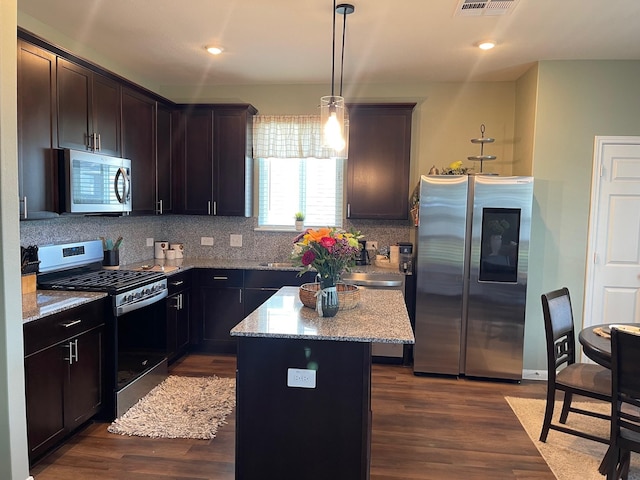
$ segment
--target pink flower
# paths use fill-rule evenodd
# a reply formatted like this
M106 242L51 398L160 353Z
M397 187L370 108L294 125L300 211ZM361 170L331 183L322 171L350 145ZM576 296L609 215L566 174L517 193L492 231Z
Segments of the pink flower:
M336 239L332 237L323 237L320 241L320 245L325 248L329 251L331 251L333 246L336 244Z
M311 265L315 259L316 257L315 253L311 250L307 250L303 255L301 259L301 263L305 266Z

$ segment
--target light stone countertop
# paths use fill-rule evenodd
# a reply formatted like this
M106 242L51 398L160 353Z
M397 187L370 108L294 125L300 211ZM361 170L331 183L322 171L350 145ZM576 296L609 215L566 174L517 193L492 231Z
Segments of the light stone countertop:
M22 295L22 302L23 324L51 315L80 306L87 303L106 297L107 293L101 292L58 291L56 290L39 290L32 293Z
M349 310L340 310L335 317L319 318L315 310L304 306L299 300L299 287L283 287L278 292L231 330L231 336L261 337L384 343L414 344L415 340L402 294L399 290L360 290L360 303L356 308Z
M104 298L108 294L101 292L92 292L45 290L38 289L35 293L22 295L23 324L32 321L79 306L97 299ZM234 260L210 258L184 258L186 259L167 260L152 259L121 266L121 268L130 270L139 268L144 265L172 266L178 268L165 272L168 276L183 271L195 268L203 268L273 270L279 270L300 271L302 268L280 263L278 266L269 265L269 262L254 260ZM372 265L354 266L351 272L372 273L392 273L403 274L395 270L383 269Z

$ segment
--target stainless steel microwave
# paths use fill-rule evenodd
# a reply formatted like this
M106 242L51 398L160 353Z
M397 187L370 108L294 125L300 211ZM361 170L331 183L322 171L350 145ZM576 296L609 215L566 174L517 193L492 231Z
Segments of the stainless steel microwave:
M69 149L60 150L60 204L62 212L89 214L93 213L128 214L132 210L131 193L131 161L127 159L108 156L98 153L93 153Z

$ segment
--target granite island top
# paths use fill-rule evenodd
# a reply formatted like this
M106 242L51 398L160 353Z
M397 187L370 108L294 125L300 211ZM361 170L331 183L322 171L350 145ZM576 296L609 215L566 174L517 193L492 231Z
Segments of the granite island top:
M402 293L397 290L372 290L366 289L360 291L360 301L356 308L348 310L340 310L335 317L325 318L318 317L317 311L304 306L299 300L299 287L282 287L279 291L230 331L232 336L283 338L359 342L413 344L415 341Z

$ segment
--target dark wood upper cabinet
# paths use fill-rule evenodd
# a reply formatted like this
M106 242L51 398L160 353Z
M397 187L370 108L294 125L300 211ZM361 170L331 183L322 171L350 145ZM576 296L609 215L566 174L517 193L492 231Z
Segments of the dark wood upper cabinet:
M17 107L19 194L21 202L20 219L38 218L44 212L55 212L57 208L57 174L56 159L53 148L57 146L56 109L56 59L55 55L41 48L19 39L17 53Z
M250 105L198 106L183 105L180 109L178 128L182 137L176 142L175 159L177 163L175 209L179 213L202 215L241 216L250 216L252 204L251 194L252 162L252 119L257 110Z
M157 201L156 188L158 175L156 168L156 104L155 100L138 92L125 87L122 91L122 156L131 160L132 204L132 213L147 214L154 214L157 209Z
M100 152L109 155L120 156L120 118L121 114L120 89L120 84L115 81L58 56L57 63L58 131L58 147Z
M172 108L159 102L158 101L156 115L156 147L157 151L156 156L157 184L157 213L161 214L173 212L173 193L172 186L174 174L173 154L174 142L173 135L175 134L173 126Z
M251 217L252 212L253 167L252 150L252 119L256 112L254 108L249 106L229 108L216 108L214 115L214 158L216 167L214 171L214 187L216 194L216 215Z
M348 105L350 135L347 165L347 218L356 219L407 219L409 211L408 205L411 143L411 126L412 114L415 103L401 104L354 104Z

